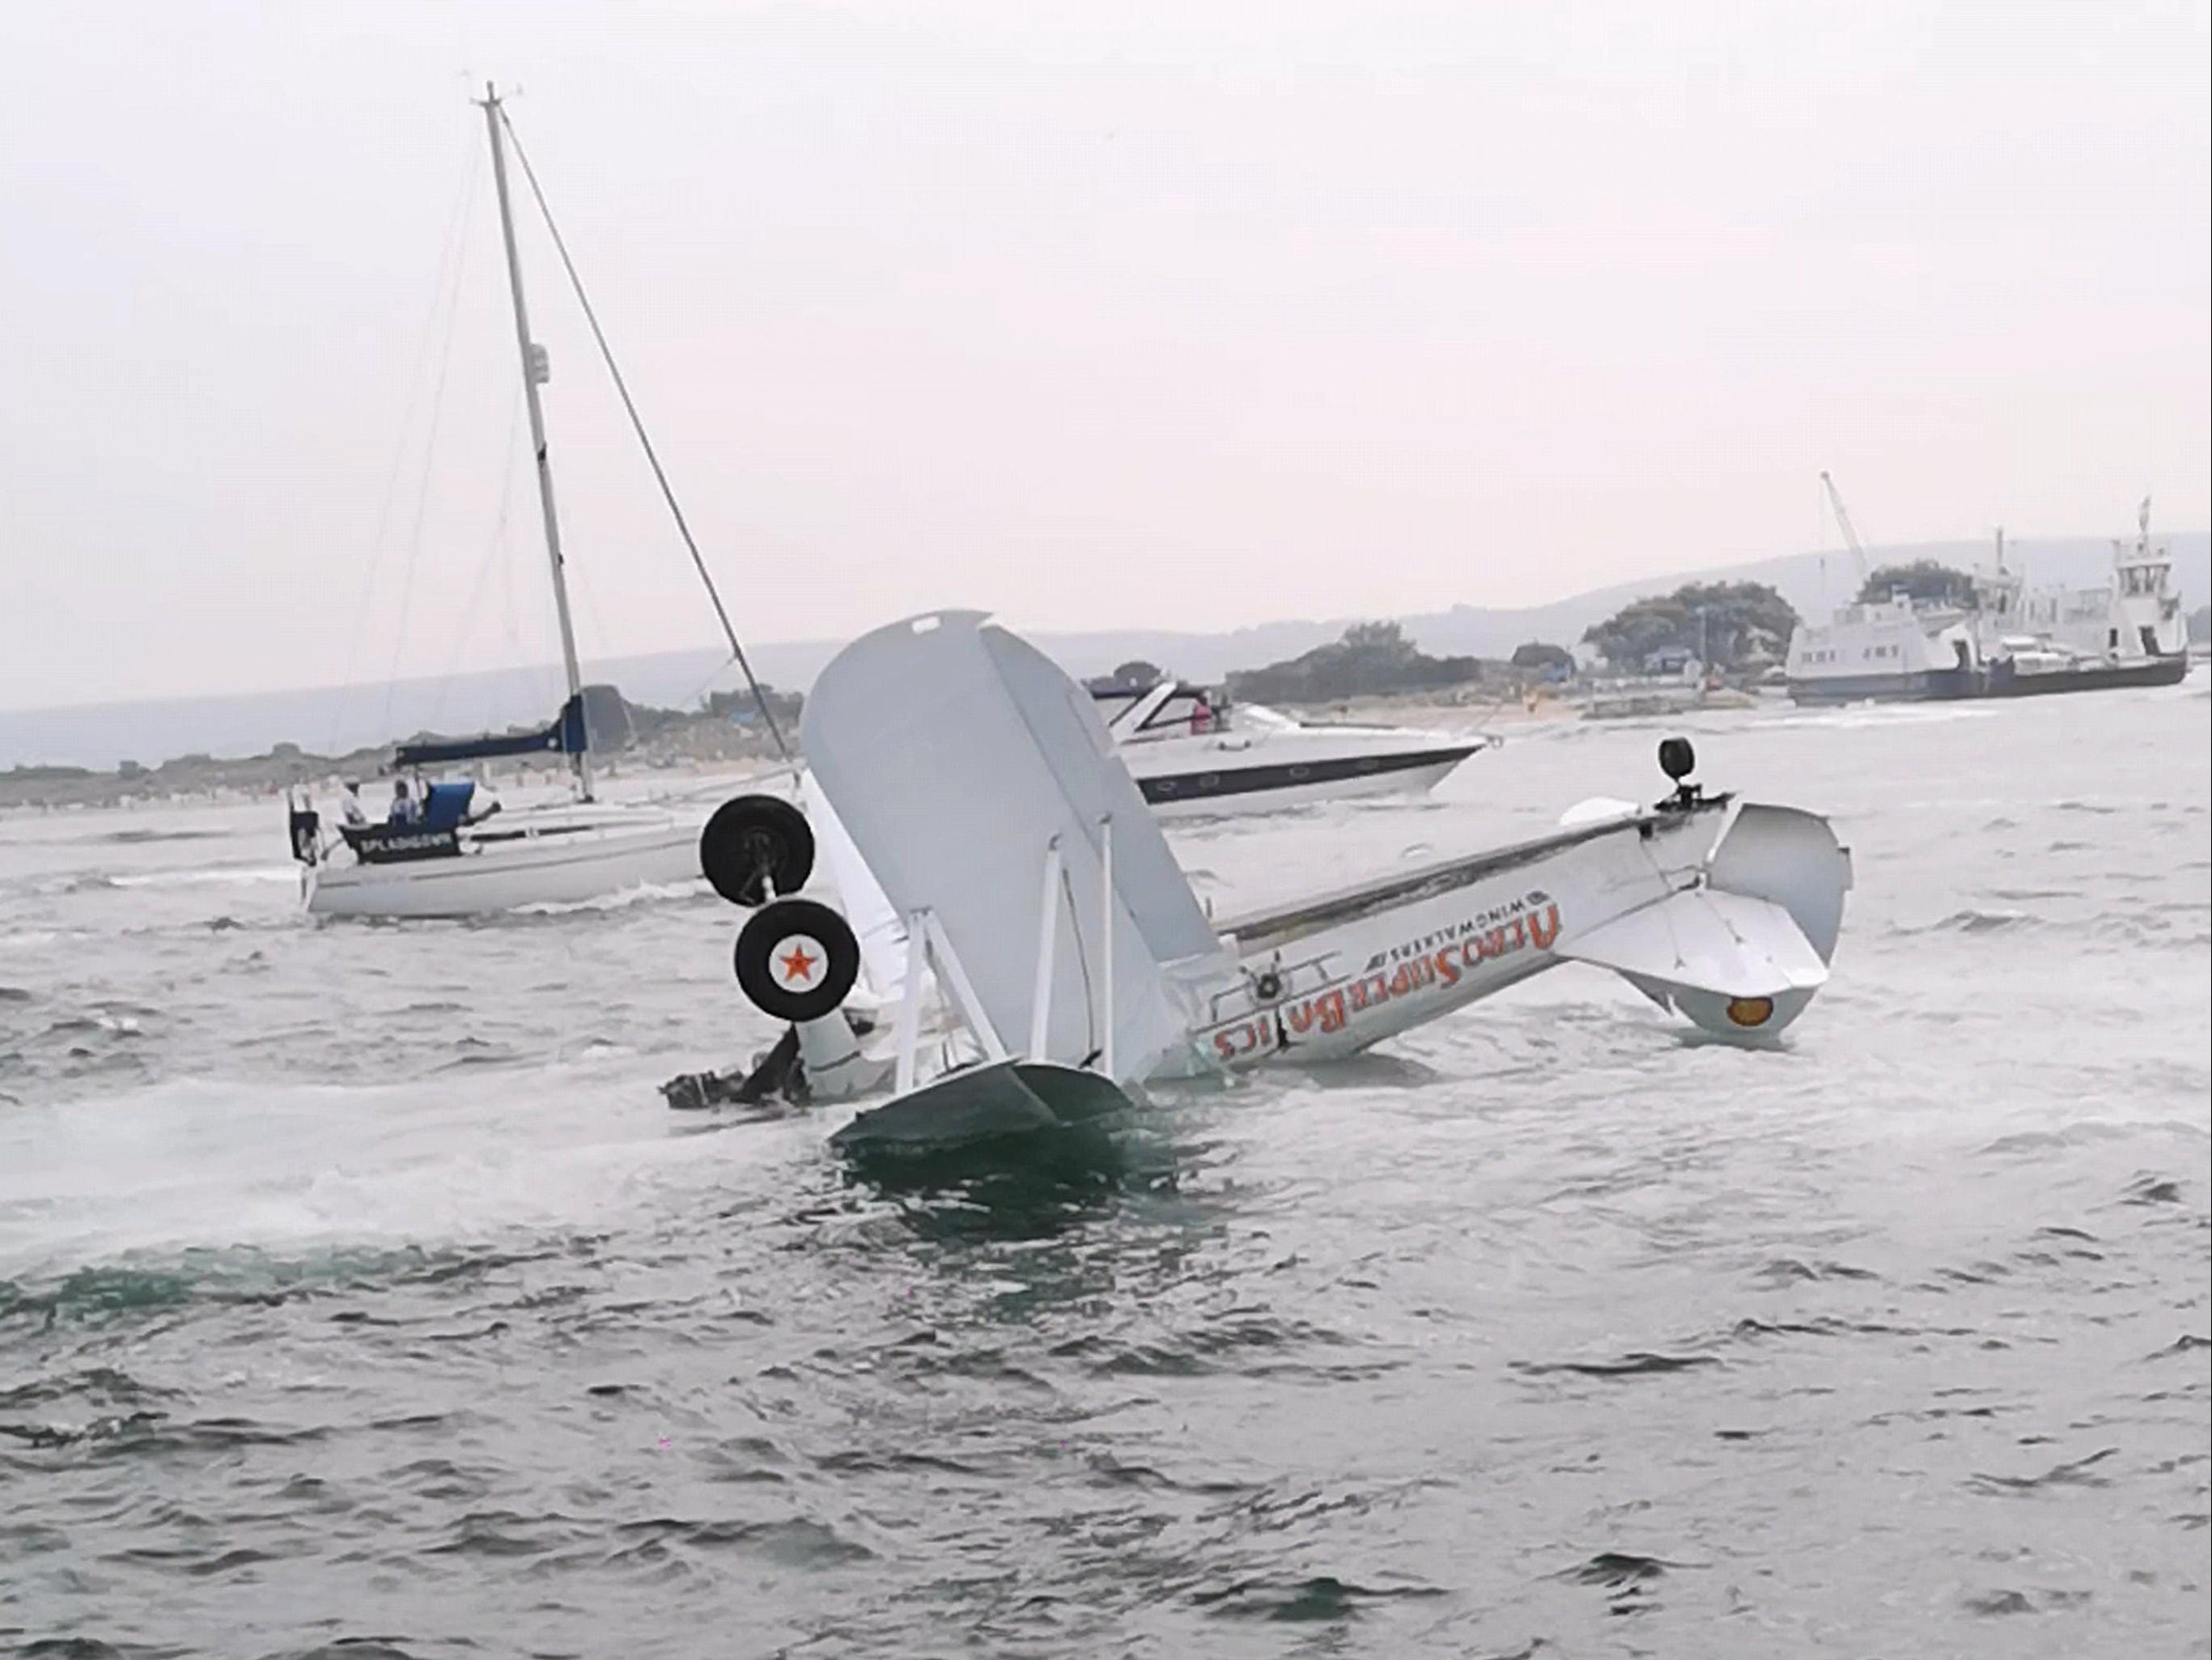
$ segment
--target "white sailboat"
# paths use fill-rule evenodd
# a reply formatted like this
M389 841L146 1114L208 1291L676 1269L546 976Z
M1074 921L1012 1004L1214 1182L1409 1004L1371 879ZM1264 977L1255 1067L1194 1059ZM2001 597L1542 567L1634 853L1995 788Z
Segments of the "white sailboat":
M549 378L546 353L532 337L511 203L505 141L509 131L496 89L487 86L484 109L551 586L556 605L568 697L557 719L540 731L400 746L393 770L420 780L426 768L525 754L556 752L567 757L572 774L570 800L514 812L474 812L475 785L469 781L428 782L399 796L404 808L387 823L343 822L327 836L311 803L294 804L291 844L302 866L305 905L311 914L332 916L447 917L485 914L531 904L577 902L634 887L678 883L699 877L698 822L661 808L604 803L597 796L539 386Z
M697 830L673 816L617 807L599 817L549 813L521 815L499 832L461 832L458 843L446 856L423 856L405 862L371 858L319 866L310 874L307 908L313 915L336 916L430 918L486 915L529 905L573 903L635 888L673 885L698 876Z

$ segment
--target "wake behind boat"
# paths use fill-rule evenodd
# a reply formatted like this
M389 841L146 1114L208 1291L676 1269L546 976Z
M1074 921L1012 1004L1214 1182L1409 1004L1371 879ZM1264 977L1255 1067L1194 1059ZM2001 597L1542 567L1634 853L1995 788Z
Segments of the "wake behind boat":
M1146 685L1106 679L1090 683L1094 703L1143 798L1158 818L1181 818L1299 806L1338 798L1426 792L1468 757L1493 744L1487 737L1376 726L1306 724L1257 704L1231 704L1224 693L1170 678Z

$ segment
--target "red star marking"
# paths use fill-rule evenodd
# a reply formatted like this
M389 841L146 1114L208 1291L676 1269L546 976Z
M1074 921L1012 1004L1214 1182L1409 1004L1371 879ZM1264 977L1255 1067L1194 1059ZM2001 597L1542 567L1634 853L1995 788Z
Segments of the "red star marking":
M816 960L802 946L794 945L788 952L778 959L783 977L791 982L799 982L809 977Z

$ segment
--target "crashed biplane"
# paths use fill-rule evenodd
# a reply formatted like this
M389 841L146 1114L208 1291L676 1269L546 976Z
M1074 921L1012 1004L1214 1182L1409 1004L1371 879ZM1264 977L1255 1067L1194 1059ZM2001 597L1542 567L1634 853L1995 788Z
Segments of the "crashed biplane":
M1213 921L1200 906L1085 693L1044 655L981 613L945 611L882 628L847 647L818 678L803 716L809 812L764 795L726 802L702 834L702 863L719 892L752 909L734 952L740 987L787 1032L749 1075L699 1075L671 1084L670 1099L880 1100L836 1134L838 1145L929 1146L1066 1123L1123 1103L1125 1085L1347 1055L1570 960L1605 966L1710 1033L1758 1042L1787 1028L1826 981L1852 873L1849 854L1816 814L1702 793L1686 740L1660 746L1674 790L1652 808L1593 802L1544 837L1401 872L1258 915ZM842 908L799 893L823 852Z

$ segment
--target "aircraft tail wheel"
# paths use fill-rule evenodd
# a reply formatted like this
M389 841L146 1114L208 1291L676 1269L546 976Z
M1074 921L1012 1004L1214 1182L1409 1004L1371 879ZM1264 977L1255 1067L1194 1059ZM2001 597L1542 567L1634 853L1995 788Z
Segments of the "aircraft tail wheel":
M860 965L860 951L849 925L837 911L809 899L779 899L763 907L744 923L733 952L736 976L744 993L762 1012L778 1020L799 1023L819 1018L836 1010L855 983Z
M774 894L790 894L804 885L813 867L815 840L804 814L794 806L776 797L754 794L734 798L717 809L701 832L699 851L702 872L725 900L750 908L763 905Z

